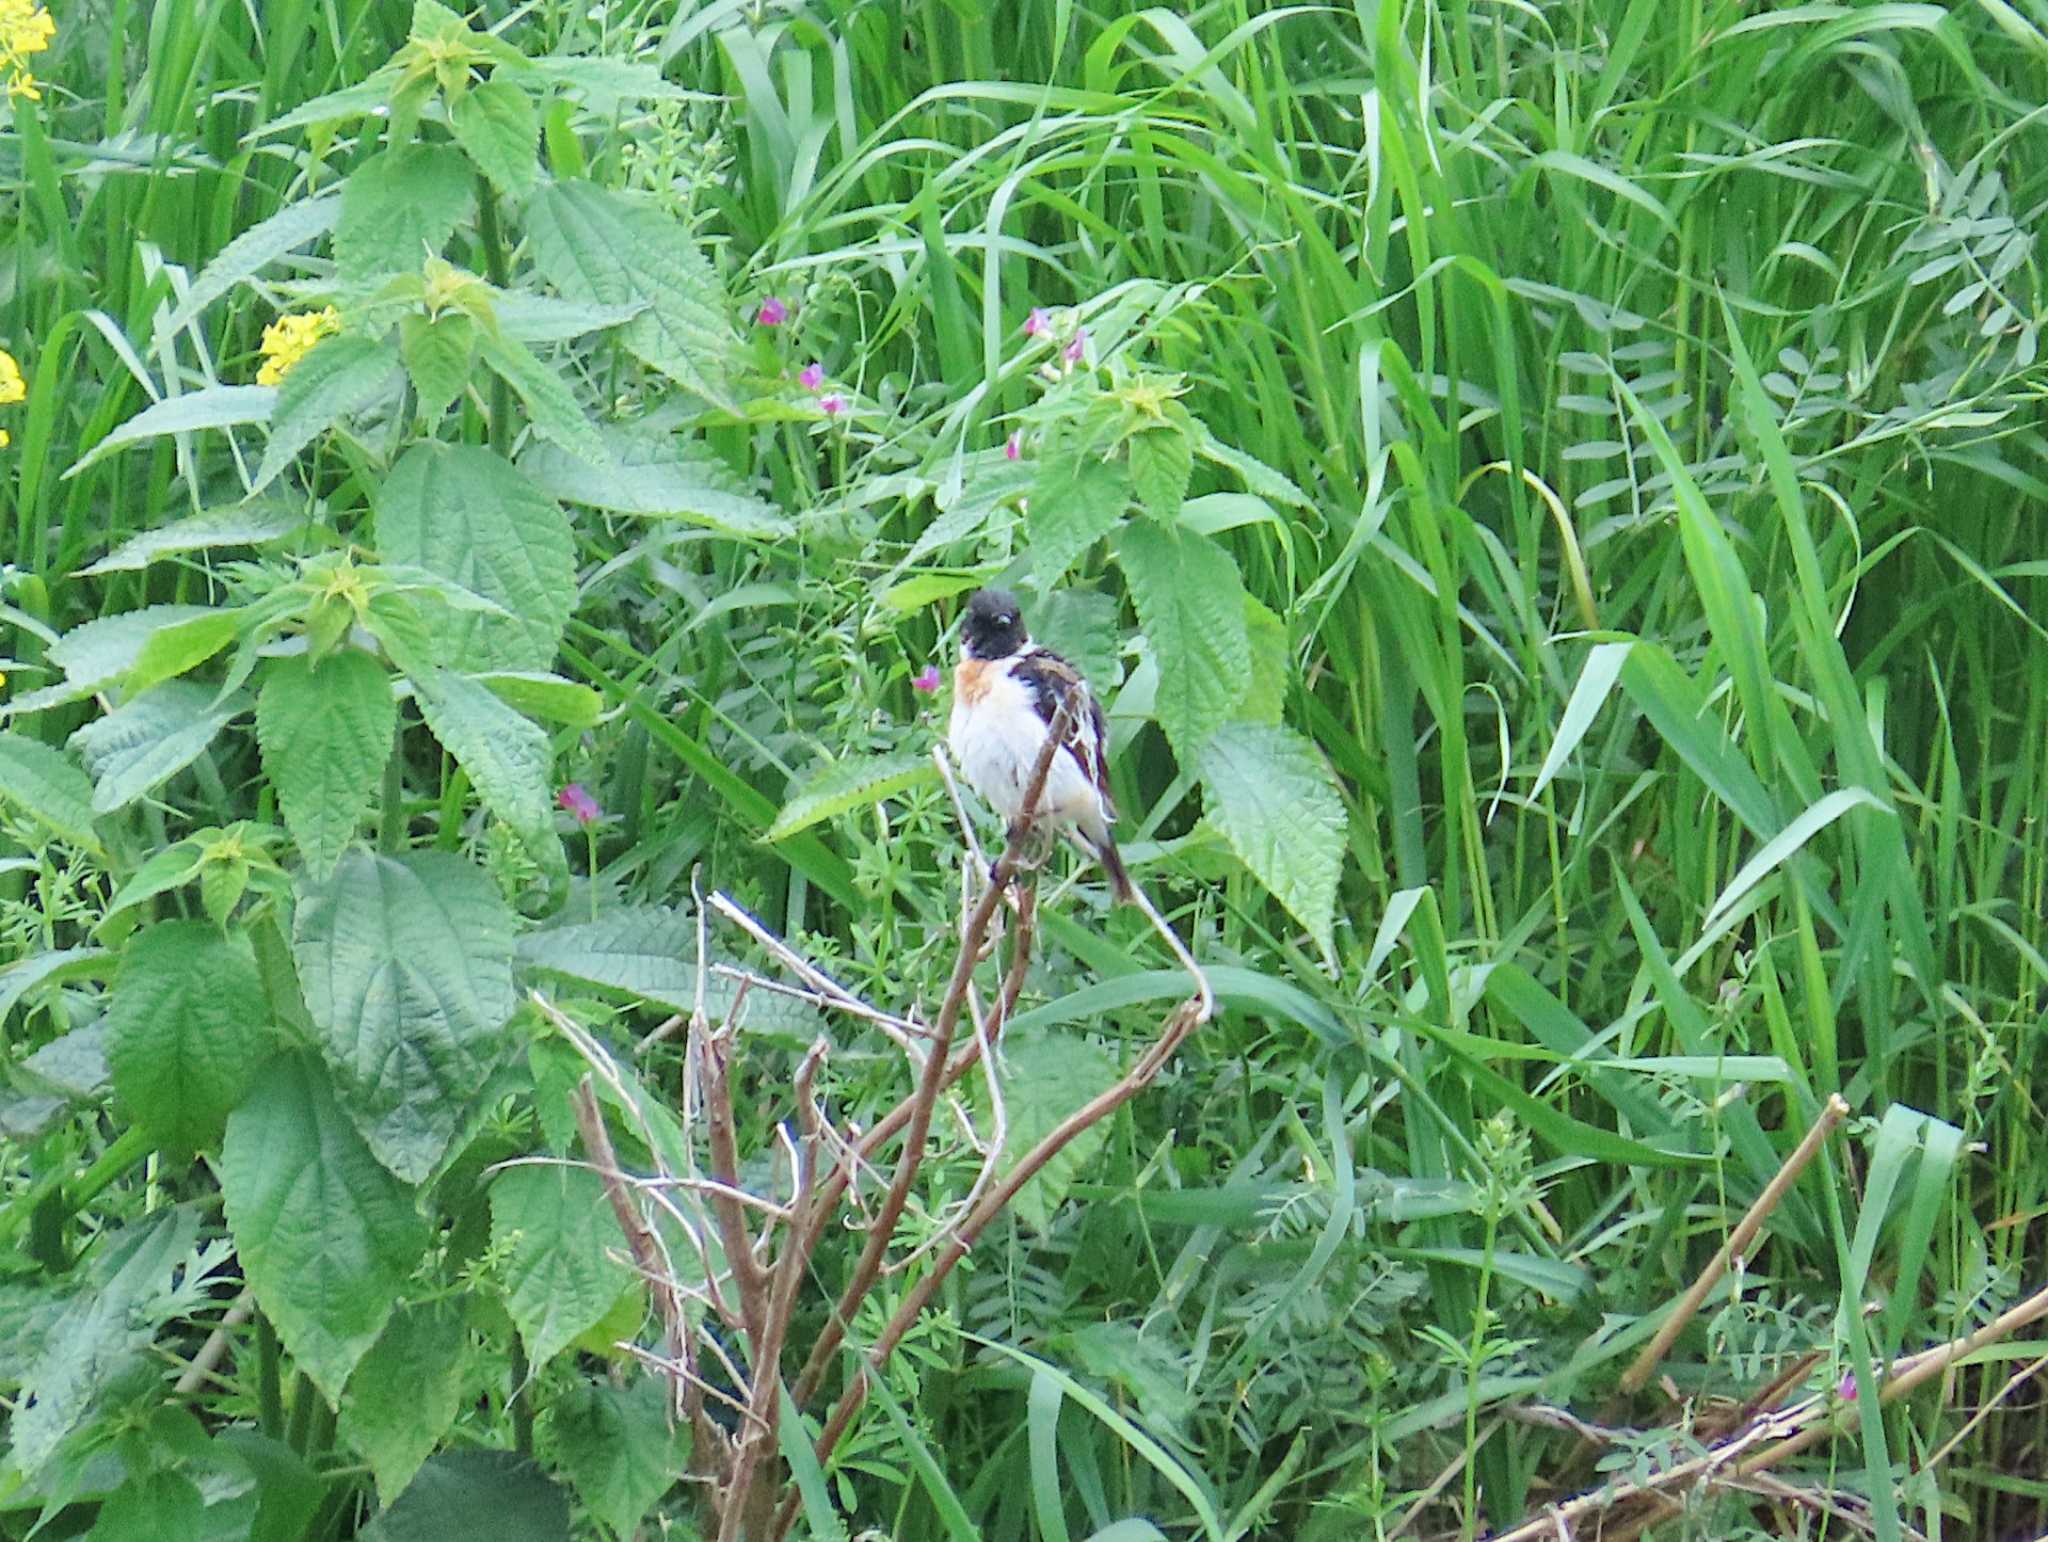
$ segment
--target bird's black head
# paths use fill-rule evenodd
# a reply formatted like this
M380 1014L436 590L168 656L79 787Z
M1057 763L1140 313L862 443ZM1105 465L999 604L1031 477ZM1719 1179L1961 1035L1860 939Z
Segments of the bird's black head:
M1017 652L1029 639L1015 596L1004 590L980 589L969 599L962 627L963 649L969 658L989 660L1007 657Z

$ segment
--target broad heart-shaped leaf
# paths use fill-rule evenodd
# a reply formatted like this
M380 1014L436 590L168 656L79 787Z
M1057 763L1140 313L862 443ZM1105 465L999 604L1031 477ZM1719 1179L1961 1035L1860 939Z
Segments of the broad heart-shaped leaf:
M95 813L113 812L156 788L198 757L230 720L247 707L246 698L236 695L221 703L214 687L171 679L128 701L109 715L80 729L72 738L95 781L93 804Z
M68 841L89 850L99 851L99 842L92 829L93 789L85 774L59 751L38 740L10 730L0 730L0 802L21 809Z
M1332 959L1332 917L1346 844L1344 803L1326 764L1311 742L1278 724L1235 722L1217 728L1198 758L1207 814L1249 870L1311 934L1326 960Z
M497 77L470 87L449 107L449 124L458 142L491 184L503 197L523 199L537 182L539 126L533 102L527 92L507 78Z
M362 335L346 333L321 340L289 370L280 386L270 422L270 437L250 491L257 492L274 480L312 440L345 416L362 408L385 391L393 381L399 357L388 343Z
M936 769L928 754L900 753L852 757L824 764L806 778L784 804L764 838L770 841L783 839L821 821L856 808L867 807L938 777Z
M1007 1172L1062 1121L1117 1079L1117 1063L1099 1043L1068 1032L1034 1030L1005 1039L1003 1054L1007 1067L1003 1082L1007 1123L1002 1167ZM1099 1121L1062 1148L1019 1193L1011 1206L1020 1219L1042 1233L1072 1184L1107 1139L1107 1125Z
M500 1175L491 1186L492 1246L502 1256L508 1308L536 1371L603 1317L634 1276L616 1256L622 1247L616 1220L597 1175L582 1167L552 1164L514 1167Z
M399 318L400 353L417 394L421 419L430 424L437 421L470 384L476 340L476 324L467 314L452 310L432 318L414 311Z
M413 678L415 698L432 733L467 772L484 804L518 836L529 853L554 880L566 884L566 859L554 823L548 782L551 760L548 736L478 681L438 666Z
M256 725L264 772L275 786L281 812L310 874L325 877L355 834L376 793L383 767L391 752L397 710L386 669L362 650L344 646L313 667L304 654L272 660L257 704Z
M1054 592L1072 564L1095 542L1115 529L1129 502L1132 489L1123 469L1086 454L1057 456L1042 463L1030 494L1025 520L1035 580L1041 593Z
M1132 484L1139 500L1153 517L1169 524L1177 520L1186 496L1192 470L1193 450L1186 434L1176 425L1147 429L1132 436L1127 443Z
M640 1374L623 1388L604 1383L585 1382L553 1400L548 1443L554 1466L565 1472L586 1507L621 1542L628 1542L652 1505L674 1485L687 1466L691 1443L687 1426L671 1427L662 1379Z
M576 597L574 534L562 508L518 469L490 451L475 447L423 443L406 450L385 478L375 498L375 533L378 552L386 562L417 565L505 608L509 617L477 612L437 616L434 624L443 662L468 670L545 670L552 665Z
M686 229L655 205L602 189L587 179L556 180L538 190L527 206L527 233L536 264L564 298L613 305L646 305L621 333L627 348L644 362L710 401L730 406L726 369L740 348L715 271Z
M211 1145L273 1043L267 1000L247 938L198 920L170 920L146 928L127 942L108 1009L108 1056L116 1091L140 1124L161 1147L184 1154Z
M337 1402L350 1375L385 1326L398 1292L423 1255L429 1235L409 1189L380 1166L335 1098L325 1069L307 1054L274 1057L228 1122L219 1168L224 1205L244 1276L288 1351L330 1402Z
M1191 763L1211 732L1231 714L1243 693L1251 659L1245 619L1245 591L1230 555L1207 537L1142 519L1127 522L1117 537L1118 557L1159 670L1155 717L1183 764Z
M426 1463L401 1498L359 1534L367 1542L448 1542L457 1538L488 1538L492 1542L571 1542L569 1494L528 1460L509 1450L457 1450L444 1451Z
M429 1175L464 1121L465 1108L506 1051L502 1031L515 1003L511 970L513 917L488 874L451 853L418 852L396 857L353 851L344 855L327 881L303 884L294 921L293 951L322 1054L335 1072L336 1095L380 1162L410 1183Z
M351 171L343 186L341 209L333 240L334 255L344 277L361 278L384 273L419 271L429 256L438 255L455 228L472 212L474 189L467 159L454 146L413 144L380 152Z
M380 1500L388 1505L401 1494L460 1413L464 1381L467 1332L461 1311L450 1301L399 1306L349 1380L338 1426L341 1438L369 1462Z

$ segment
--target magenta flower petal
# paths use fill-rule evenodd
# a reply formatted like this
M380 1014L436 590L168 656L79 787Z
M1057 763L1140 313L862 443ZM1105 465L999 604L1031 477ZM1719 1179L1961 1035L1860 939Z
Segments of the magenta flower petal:
M756 319L759 324L766 326L779 326L788 320L790 312L785 302L777 296L769 296L760 305Z
M1050 319L1048 311L1042 307L1035 307L1030 311L1023 328L1027 336L1043 335L1050 330Z
M1082 362L1085 356L1087 339L1086 328L1078 330L1063 352L1063 358L1067 363L1074 364Z
M914 676L911 683L914 690L927 694L936 693L941 685L941 673L937 664L928 664L921 672Z
M847 407L847 402L844 396L835 392L822 397L819 402L819 407L828 417L837 415L845 411Z
M570 814L580 826L588 826L602 817L601 806L582 784L572 782L561 788L557 796L557 804Z
M1013 432L1008 437L1004 447L1006 459L1014 462L1021 458L1021 433Z
M799 374L800 383L808 390L816 392L822 387L825 377L821 364L814 361L805 367Z

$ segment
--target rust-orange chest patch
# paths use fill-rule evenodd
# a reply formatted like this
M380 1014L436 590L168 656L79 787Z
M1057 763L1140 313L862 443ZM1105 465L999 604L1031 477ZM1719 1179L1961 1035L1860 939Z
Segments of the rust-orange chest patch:
M955 697L958 704L970 708L978 705L986 699L993 684L993 666L990 660L961 659L955 667L954 676Z

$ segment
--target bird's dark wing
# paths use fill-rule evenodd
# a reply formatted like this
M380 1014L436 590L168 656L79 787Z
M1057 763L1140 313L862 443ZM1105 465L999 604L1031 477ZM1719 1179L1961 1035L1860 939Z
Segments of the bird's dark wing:
M1031 690L1036 713L1050 727L1063 702L1071 702L1070 720L1065 746L1100 794L1105 812L1114 818L1109 790L1106 757L1108 735L1104 714L1078 670L1061 656L1033 643L1016 655L1011 668L1016 678Z

